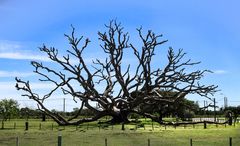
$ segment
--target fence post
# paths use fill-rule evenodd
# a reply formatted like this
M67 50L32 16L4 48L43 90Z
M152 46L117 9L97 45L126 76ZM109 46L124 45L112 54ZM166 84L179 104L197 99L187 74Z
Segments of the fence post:
M190 139L190 146L192 146L193 142L192 143L192 139Z
M16 146L19 146L19 137L16 137Z
M148 146L150 146L150 139L148 139Z
M232 137L229 137L229 146L232 146Z
M124 122L122 122L122 126L121 130L125 130Z
M154 126L153 121L152 119L152 130L154 130Z
M62 146L62 137L60 133L58 136L58 146Z
M29 127L29 123L27 122L25 122L25 130L27 131Z
M107 138L105 138L105 146L107 146Z
M207 127L207 124L205 120L204 122L204 129L208 128Z
M4 121L2 119L2 129L4 129Z

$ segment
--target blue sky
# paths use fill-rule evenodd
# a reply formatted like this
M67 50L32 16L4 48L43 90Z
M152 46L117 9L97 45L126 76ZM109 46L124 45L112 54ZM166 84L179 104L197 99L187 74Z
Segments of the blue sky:
M240 2L236 0L203 0L199 1L187 0L180 1L176 0L162 1L164 0L150 0L146 1L140 0L123 0L118 2L111 0L90 0L86 1L72 0L43 0L39 1L25 0L0 0L0 85L1 98L13 98L18 100L24 106L28 106L37 107L24 97L20 97L20 93L15 90L14 85L14 77L18 76L28 80L32 80L34 87L38 90L47 90L48 86L38 82L32 72L33 68L30 65L30 60L37 60L46 62L46 57L37 50L43 43L49 46L55 46L56 48L64 50L68 47L67 42L62 34L71 32L71 24L76 28L77 34L90 38L92 42L86 53L89 60L101 56L101 51L97 37L97 32L105 30L104 25L112 19L117 19L132 36L131 39L135 41L136 32L136 28L142 26L145 31L150 29L159 34L163 34L163 38L169 40L166 44L161 47L162 50L160 56L165 56L167 52L167 48L171 46L175 49L183 48L187 53L187 57L195 61L203 62L195 68L198 69L209 69L215 72L207 75L204 79L204 83L209 84L218 84L221 91L215 95L220 106L222 106L224 96L228 97L229 104L236 105L240 104L239 94L240 88L240 78L239 74L240 70L240 49L239 45L240 39L240 10L239 8ZM190 97L203 103L204 99L197 97ZM56 104L56 108L61 105ZM63 97L58 96L59 100Z

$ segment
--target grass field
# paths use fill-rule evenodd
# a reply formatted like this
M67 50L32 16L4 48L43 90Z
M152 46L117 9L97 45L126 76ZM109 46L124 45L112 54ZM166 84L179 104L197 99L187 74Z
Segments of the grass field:
M106 137L107 139L108 146L148 146L148 139L150 139L150 146L186 146L190 145L190 138L193 142L193 146L229 146L229 137L232 137L233 142L233 146L240 146L240 124L238 124L234 127L235 126L228 126L220 125L217 127L214 125L208 126L208 129L203 129L203 125L198 125L193 128L193 126L183 127L177 127L176 129L173 127L165 127L158 124L154 123L153 128L151 123L146 122L145 127L137 128L136 125L126 125L126 130L122 131L121 129L121 125L109 126L101 125L101 127L95 123L86 124L82 126L78 127L71 126L69 127L59 127L51 121L45 122L41 122L38 120L29 120L29 130L25 131L25 120L18 120L16 121L4 122L4 129L0 129L0 146L16 146L16 137L18 137L20 146L57 146L57 141L58 135L62 135L62 146L104 146Z

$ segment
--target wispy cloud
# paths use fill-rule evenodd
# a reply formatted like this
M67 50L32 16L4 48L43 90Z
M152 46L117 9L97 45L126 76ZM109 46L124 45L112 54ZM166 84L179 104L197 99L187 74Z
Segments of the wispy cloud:
M34 74L33 72L25 72L11 71L1 71L0 69L0 77L27 77L35 75Z
M13 51L13 50L21 48L21 45L20 44L16 42L6 41L0 40L0 52L5 51Z
M33 60L47 62L53 62L45 55L39 55L38 53L34 52L31 49L25 49L30 47L24 47L26 46L18 42L6 41L1 41L0 39L0 59L7 59L24 60ZM85 63L90 64L91 64L94 59L95 55L94 57L89 56L84 59ZM70 63L74 64L78 64L79 63L77 59L73 58L70 58ZM63 58L61 58L61 54L60 56L59 54L60 60L63 60Z
M1 41L0 39L0 58L7 59L25 60L35 60L46 61L50 61L50 59L45 56L41 55L39 55L31 51L26 49L22 44L18 42L8 41Z
M37 108L36 103L31 100L30 100L26 97L21 97L21 96L24 92L19 91L15 89L16 82L11 81L9 82L5 81L7 82L0 82L0 90L1 94L0 96L0 100L5 98L9 98L17 100L21 107L33 107ZM31 88L34 90L41 91L48 90L53 88L53 85L46 83L40 83L34 82L36 83L31 83ZM51 105L48 107L54 108L56 107L52 105ZM38 93L41 95L41 92Z
M17 98L15 97L19 97L25 92L19 91L15 88L16 82L11 81L9 82L5 81L7 82L0 82L0 90L1 92L0 99L10 97ZM49 90L55 87L51 84L47 83L43 83L33 82L35 83L30 83L31 89L35 92L39 93L39 95L41 95L48 92L49 91L51 91Z
M11 52L0 52L0 58L8 59L12 59L25 60L35 60L46 61L50 61L50 59L44 56L31 54L29 53L12 52Z
M225 70L216 70L212 72L216 73L214 74L227 74L229 72Z

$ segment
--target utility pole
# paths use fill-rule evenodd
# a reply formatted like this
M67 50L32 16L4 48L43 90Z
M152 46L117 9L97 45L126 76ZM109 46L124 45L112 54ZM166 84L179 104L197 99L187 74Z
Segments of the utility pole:
M216 122L216 103L215 98L213 98L214 104L214 122Z
M206 114L206 101L204 99L204 117Z
M224 108L227 108L228 106L228 104L227 97L224 97Z
M65 109L66 105L64 104L66 104L65 99L64 97L63 100L63 111L65 114Z
M206 107L208 113L208 102L206 100L206 104L207 108Z

